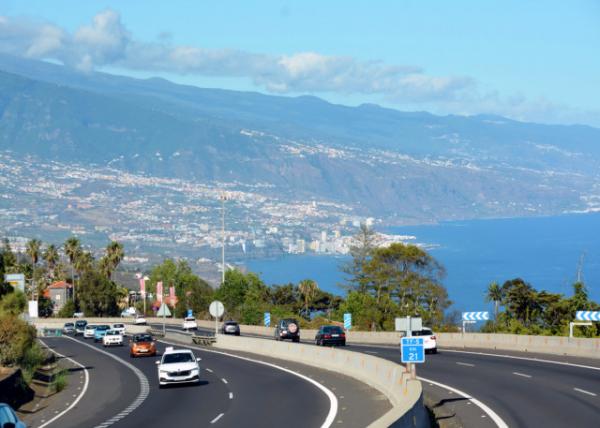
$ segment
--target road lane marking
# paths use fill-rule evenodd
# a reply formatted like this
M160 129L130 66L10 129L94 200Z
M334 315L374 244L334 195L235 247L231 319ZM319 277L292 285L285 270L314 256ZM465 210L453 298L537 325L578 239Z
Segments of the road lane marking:
M470 367L475 367L475 365L470 363L458 362L455 363L458 365Z
M365 353L372 354L378 354L378 352L374 351L365 351Z
M575 391L592 396L597 396L597 394L592 392L588 391L578 388L573 388Z
M227 384L229 382L224 378L221 379L223 383Z
M593 370L600 371L600 367L586 365L552 360L542 359L530 357L525 357L502 354L497 354L481 352L444 349L442 350L445 352L462 353L466 354L486 356L503 358L520 360L529 361L540 363L544 363L567 366L573 367Z
M528 378L529 378L533 377L530 375L518 372L515 372L511 373L517 376Z
M229 399L233 399L233 393L231 392L229 392Z
M224 416L224 413L220 413L218 416L213 419L210 423L213 424L217 422L220 418Z
M480 401L457 389L452 387L426 378L418 377L419 380L425 382L438 386L447 390L450 392L454 392L459 395L469 400L483 410L492 420L498 428L508 428L508 425L503 421L499 415L495 413L492 409Z
M105 428L115 423L126 416L127 416L141 405L147 398L150 392L149 383L147 377L136 367L132 364L115 355L100 348L68 336L62 336L62 338L67 339L88 347L98 352L106 355L127 367L134 372L138 379L140 384L140 392L134 401L126 408L112 418L96 426L96 428Z
M338 402L336 396L329 389L312 379L306 376L294 371L275 364L263 361L221 351L210 350L194 346L187 345L188 348L191 348L205 352L229 356L230 357L252 362L274 368L296 376L312 384L323 392L328 398L330 402L330 409L324 422L322 423L321 428L328 428L333 424L338 411ZM175 343L162 340L159 341L171 345L175 345Z
M84 376L85 380L83 388L81 392L69 407L48 421L42 420L42 425L38 428L43 428L61 417L75 407L87 391L89 383L89 374L87 368L82 364L76 361L71 358L65 356L50 348L46 343L39 339L40 342L48 349L60 357L65 358L84 370ZM77 390L81 390L80 386ZM77 395L73 394L74 398Z
M204 369L210 373L213 373L213 370L208 368L206 368Z

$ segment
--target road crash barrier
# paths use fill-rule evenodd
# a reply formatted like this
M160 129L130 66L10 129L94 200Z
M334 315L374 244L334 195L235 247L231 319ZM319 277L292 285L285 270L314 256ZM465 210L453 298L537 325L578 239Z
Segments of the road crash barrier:
M216 337L213 335L198 335L194 334L193 336L192 334L192 339L193 343L200 345L209 346L215 343L216 343Z
M248 352L288 361L292 361L343 374L354 378L380 391L388 398L393 408L370 425L371 428L386 427L430 427L429 417L423 403L422 387L419 381L410 379L410 374L403 366L384 359L369 355L335 348L311 346L302 344L273 341L267 341L255 338L218 335L215 347L227 350Z

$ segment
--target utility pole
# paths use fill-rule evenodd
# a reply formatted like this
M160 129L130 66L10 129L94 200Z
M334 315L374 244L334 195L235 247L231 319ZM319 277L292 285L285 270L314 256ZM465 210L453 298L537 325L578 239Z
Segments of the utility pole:
M222 193L220 197L221 201L221 210L222 232L222 285L225 281L225 201L227 198L226 193Z

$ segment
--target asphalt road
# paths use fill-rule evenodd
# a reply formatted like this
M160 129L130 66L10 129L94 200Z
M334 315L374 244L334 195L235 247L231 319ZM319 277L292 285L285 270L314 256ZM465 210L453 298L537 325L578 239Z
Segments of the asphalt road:
M201 357L201 385L179 386L158 389L155 360L151 357L130 359L127 346L107 348L79 337L75 340L67 338L49 338L43 340L53 349L85 365L90 377L88 390L76 406L48 427L123 427L189 426L200 427L205 426L252 427L256 426L314 427L319 427L325 420L330 409L330 403L326 395L314 385L294 375L280 371L264 365L226 356L198 351L196 356ZM107 355L93 350L90 346L103 350L133 364L149 382L149 394L136 409L127 411L130 405L138 399L141 391L140 380L133 370ZM119 420L114 418L122 412L128 413ZM159 354L163 351L164 345L158 344Z
M462 350L441 349L438 354L426 356L426 363L418 366L418 376L459 390L483 403L499 416L508 427L555 428L593 427L600 426L600 360L573 358L568 359L558 356L507 353L518 358L508 358L501 356L508 354L501 351L466 352ZM450 405L465 427L478 427L497 426L488 414L471 401L446 388L445 394L440 386L424 381L424 391L440 398L440 405ZM387 346L368 346L350 345L346 349L366 353L400 363L399 348ZM555 364L541 360L557 361L564 364ZM313 340L302 340L307 344L313 344ZM171 327L175 331L181 330Z

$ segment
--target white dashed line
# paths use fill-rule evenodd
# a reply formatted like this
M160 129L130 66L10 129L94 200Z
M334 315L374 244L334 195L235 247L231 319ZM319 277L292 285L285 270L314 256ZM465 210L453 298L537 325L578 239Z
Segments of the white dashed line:
M597 396L597 394L592 392L587 391L579 388L573 388L575 391L592 396Z
M227 384L229 382L224 378L221 379L223 383Z
M220 413L218 416L213 419L210 423L213 424L217 422L220 418L224 416L224 413Z
M470 367L474 367L475 365L473 364L460 362L456 362L457 365L465 366Z
M231 392L229 392L229 399L233 399L233 393Z
M511 373L517 376L528 378L529 378L533 377L530 375L518 372L515 372Z
M208 368L205 369L205 370L210 373L213 373L213 370Z

